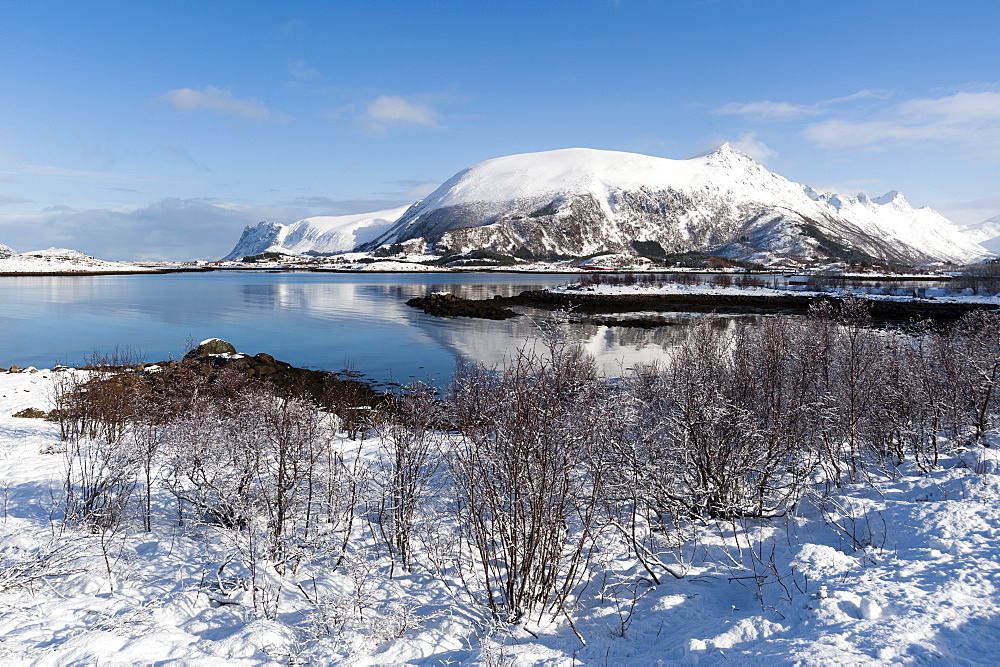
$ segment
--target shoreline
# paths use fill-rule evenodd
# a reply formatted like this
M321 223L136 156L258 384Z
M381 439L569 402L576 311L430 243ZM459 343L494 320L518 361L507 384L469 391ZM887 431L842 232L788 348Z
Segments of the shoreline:
M690 293L668 294L600 294L574 293L528 290L516 296L491 299L493 303L511 306L523 306L549 310L566 309L575 314L594 315L639 312L680 312L738 314L807 314L811 306L822 301L836 302L848 297L838 294L776 295ZM974 310L997 309L997 303L979 302L949 302L925 300L904 300L874 299L861 295L847 295L863 299L869 307L871 319L882 321L904 321L916 318L952 321Z
M214 268L188 267L179 267L177 268L149 269L145 270L123 270L119 271L105 270L83 271L32 271L10 272L0 271L0 277L72 277L128 275L155 275L177 273L205 273L214 271Z
M132 268L121 270L100 269L86 270L5 271L0 268L0 277L33 276L65 276L169 274L173 273L200 272L204 273L233 271L271 273L314 273L365 274L369 273L419 275L430 273L529 275L555 275L578 276L595 275L620 277L658 275L727 275L732 277L749 276L787 278L793 275L808 279L835 281L842 280L861 283L870 282L952 282L956 276L949 274L875 274L808 272L788 268L771 270L747 271L692 269L669 267L614 271L574 267L530 268L521 269L508 267L446 267L428 266L424 269L408 268L365 269L318 266L272 265L211 265Z

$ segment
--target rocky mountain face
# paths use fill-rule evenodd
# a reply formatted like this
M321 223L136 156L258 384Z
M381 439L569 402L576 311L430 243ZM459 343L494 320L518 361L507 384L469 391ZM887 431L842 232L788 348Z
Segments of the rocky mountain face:
M308 218L286 225L275 222L261 222L254 226L247 226L233 250L223 259L228 261L269 252L296 254L317 253L321 254L349 252L358 246L369 242L389 229L392 225L410 206L406 206L370 213L340 216L320 216Z
M371 250L383 245L421 239L440 255L483 249L526 257L588 256L596 253L650 251L667 254L698 251L756 260L778 257L825 260L872 260L916 264L938 261L968 262L987 253L955 225L929 208L915 209L896 191L876 199L819 193L774 174L728 144L708 155L688 160L672 160L618 152L572 149L512 156L486 161L456 174L424 200L409 207L392 227L359 249Z
M18 253L9 247L3 244L0 244L0 259L9 259L18 256Z

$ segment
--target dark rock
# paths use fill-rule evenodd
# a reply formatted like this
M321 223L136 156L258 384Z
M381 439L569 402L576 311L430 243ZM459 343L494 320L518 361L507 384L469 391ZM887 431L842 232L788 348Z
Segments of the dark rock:
M517 317L518 313L497 303L493 300L473 300L457 297L449 293L437 293L422 297L416 297L405 302L408 306L419 308L428 314L440 317L471 317L499 320Z
M236 349L232 344L226 341L216 338L206 340L202 343L194 350L185 355L185 358L192 357L204 357L213 354L236 354Z

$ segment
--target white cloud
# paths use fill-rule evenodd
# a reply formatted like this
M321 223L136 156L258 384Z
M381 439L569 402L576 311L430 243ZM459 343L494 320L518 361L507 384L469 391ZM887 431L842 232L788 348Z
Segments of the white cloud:
M740 115L749 116L762 121L785 121L820 115L829 112L830 108L862 99L882 97L882 95L872 90L862 90L850 95L834 98L807 105L792 104L788 102L765 100L743 103L731 102L711 111L717 115Z
M1000 148L1000 92L961 92L944 97L913 99L895 105L873 119L857 121L840 118L834 118L809 125L805 131L806 137L818 145L827 148L842 148L857 147L875 150L882 150L896 146L905 146L923 142L933 142L964 145L987 159L998 160Z
M440 115L431 105L411 101L399 96L382 95L366 105L365 111L359 118L364 129L369 133L379 135L385 133L389 127L401 125L415 125L437 129L441 127L439 123Z
M209 111L227 116L233 116L253 121L267 121L286 122L292 118L286 113L273 111L261 102L253 98L241 99L234 97L231 91L208 84L201 91L188 88L172 90L156 98L169 104L175 111L182 112Z
M729 103L712 111L718 115L750 115L762 120L786 120L819 114L819 110L814 106L808 106L796 105L784 102L775 102L767 100L744 103Z
M753 132L743 133L736 141L729 142L733 147L752 157L759 163L764 164L778 156L777 152L772 149L757 138L757 133Z
M938 211L957 224L962 225L974 225L996 217L1000 217L1000 195L970 201L954 202L945 202L936 207Z

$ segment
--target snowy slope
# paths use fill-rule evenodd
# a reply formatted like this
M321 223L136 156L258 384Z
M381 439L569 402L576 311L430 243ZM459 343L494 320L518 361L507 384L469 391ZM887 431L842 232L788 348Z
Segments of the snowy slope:
M409 204L396 208L376 212L341 216L319 216L307 218L287 225L274 222L262 222L255 226L247 226L233 250L223 259L233 260L266 252L280 252L288 254L303 254L310 251L321 253L347 252L362 244L371 241L384 232L408 209Z
M3 244L0 244L0 259L10 259L15 257L19 254L9 247Z
M962 232L971 240L979 244L994 254L1000 254L1000 214L977 224L965 226L961 228Z
M411 207L391 230L366 247L418 238L434 243L438 252L462 252L484 247L503 252L526 252L533 255L582 255L630 250L632 241L657 241L666 252L721 251L734 256L765 252L802 257L829 256L830 249L850 248L877 258L912 263L936 260L966 261L984 254L984 250L964 237L954 225L930 209L914 209L896 192L877 200L840 198L833 203L833 195L819 195L768 170L726 143L712 154L687 160L671 160L627 153L575 148L492 159L459 172L424 200Z
M0 273L107 273L156 271L153 269L126 262L115 262L102 260L71 249L54 248L18 253L5 246L0 244Z
M825 194L816 198L831 205L841 215L867 233L912 246L940 259L962 263L984 254L982 248L959 228L939 213L928 207L913 208L899 191L890 191L884 195L873 199L862 193L853 198L835 194Z

